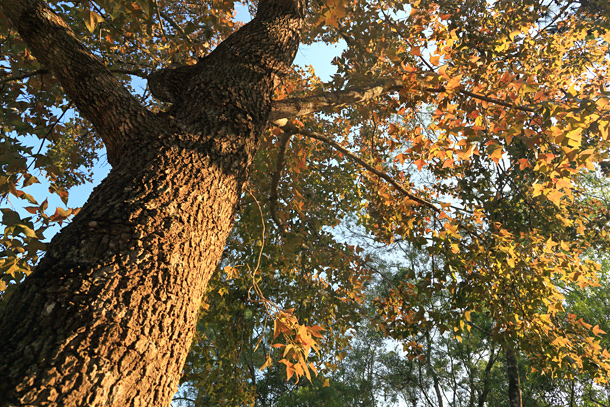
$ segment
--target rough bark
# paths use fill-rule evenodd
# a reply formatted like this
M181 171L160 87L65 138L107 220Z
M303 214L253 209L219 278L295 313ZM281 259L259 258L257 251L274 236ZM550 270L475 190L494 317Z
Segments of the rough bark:
M374 82L363 86L347 88L343 90L298 98L287 98L274 102L270 120L274 122L279 126L285 125L288 118L302 116L323 110L328 111L371 100L390 93L402 90L405 86L402 80L394 79L391 78Z
M520 382L520 378L518 362L516 354L513 348L509 345L507 345L505 350L506 352L508 383L508 387L509 407L522 407L522 400Z
M176 388L194 331L199 303L223 250L248 171L270 111L274 81L286 72L297 51L304 10L304 0L260 0L257 16L194 67L186 90L167 113L155 115L144 109L78 41L68 27L39 0L1 0L0 5L38 59L59 78L67 94L102 135L114 165L108 177L97 187L79 214L49 245L49 250L37 268L10 298L0 315L0 406L16 405L107 406L167 406Z

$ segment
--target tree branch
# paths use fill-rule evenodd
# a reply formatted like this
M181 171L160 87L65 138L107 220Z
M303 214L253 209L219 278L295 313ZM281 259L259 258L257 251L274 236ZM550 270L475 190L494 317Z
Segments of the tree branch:
M16 75L9 76L2 79L0 79L0 84L29 78L30 77L38 75L44 75L49 73L50 72L46 69L40 69L33 71Z
M483 380L483 387L482 391L479 395L478 402L478 407L484 407L486 399L490 391L490 374L493 367L496 361L495 352L495 347L492 341L491 348L489 358L484 371Z
M111 165L119 157L118 153L126 143L134 129L141 125L145 117L151 115L117 80L101 61L94 56L77 38L68 25L41 0L0 0L0 9L6 15L22 37L33 54L43 66L54 74L61 84L67 95L75 104L84 117L91 121L106 145L109 161Z
M492 332L486 330L473 323L470 321L468 324L481 332L486 335L491 337L492 336L493 336Z
M293 133L288 132L284 132L280 141L280 144L278 148L278 154L276 164L275 172L272 179L271 186L271 192L269 198L269 204L271 216L274 222L283 233L286 229L284 224L277 215L278 188L282 172L285 165L285 155L288 145L288 143Z
M307 137L313 138L328 144L360 165L372 173L383 179L393 186L405 196L414 201L435 211L440 213L441 209L436 206L432 203L413 194L407 190L389 175L386 173L377 169L371 165L365 162L362 158L351 152L333 140L321 134L304 129L300 129L290 122L282 126L278 126L284 131L291 134L301 134Z
M50 73L50 71L46 69L39 69L34 71L26 72L20 74L8 76L0 80L0 84L16 81L29 78L33 76L40 75L45 75ZM109 68L110 72L118 74L123 74L135 76L145 79L147 78L147 75L141 71L137 70L128 69L120 68Z
M316 112L330 110L360 103L371 100L383 95L402 90L405 85L403 81L399 79L385 79L366 85L333 92L327 92L317 95L295 98L289 98L275 101L273 105L270 121L279 127L281 127L287 123L287 119L303 116ZM535 113L534 109L520 106L509 103L505 101L474 93L464 89L460 89L456 91L465 96L514 109L531 113ZM421 91L436 93L446 92L446 88L441 87L437 88L420 88Z
M483 95L476 94L472 92L462 89L457 91L461 94L477 99L485 101L491 103L526 112L533 113L536 111L531 108L519 106L497 99L488 97ZM441 91L445 91L443 87Z
M160 8L156 2L155 2L160 17L161 17L168 22L170 26L180 34L180 36L187 40L187 42L191 43L192 45L192 41L182 28L181 29L180 25L175 22L167 13L160 9Z
M333 92L328 92L318 95L309 96L300 98L290 98L279 100L274 102L270 119L273 123L285 119L302 116L319 111L342 107L360 103L376 98L382 95L401 90L404 86L402 81L397 79L388 79L377 81L367 85ZM285 120L284 123L277 123L280 127L285 124Z

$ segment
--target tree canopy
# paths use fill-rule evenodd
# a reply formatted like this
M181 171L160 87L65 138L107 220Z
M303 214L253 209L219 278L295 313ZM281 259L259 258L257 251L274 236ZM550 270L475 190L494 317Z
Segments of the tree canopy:
M426 332L473 340L473 331L485 331L485 349L516 349L526 355L529 368L553 377L586 374L600 383L608 382L610 354L601 340L605 325L568 293L598 287L599 255L609 247L607 198L591 183L608 175L610 166L610 89L608 83L610 47L610 9L605 1L410 1L377 0L369 1L319 0L308 3L301 42L346 45L333 62L337 71L328 82L322 82L311 66L294 66L276 86L268 125L249 170L249 181L242 195L236 225L228 239L222 259L204 299L195 342L187 363L185 382L199 374L220 389L232 374L256 379L258 368L281 365L289 379L315 380L315 371L332 372L333 358L345 351L350 336L358 326L371 320L385 336L402 341L410 359L431 357ZM101 151L100 126L81 110L67 97L66 82L32 54L28 40L0 13L1 172L2 224L0 268L3 304L44 254L47 228L70 220L78 208L49 207L49 195L31 189L40 181L66 203L70 188L90 180L97 160L113 161L117 151ZM236 1L99 0L80 3L48 2L49 8L68 24L76 37L143 106L155 113L177 115L184 104L143 88L143 80L165 68L190 70L244 23L235 20ZM344 229L358 230L381 247L407 247L419 257L405 260L400 273L388 277L358 240L349 240ZM227 405L245 402L257 384L243 382L244 386ZM384 289L365 307L368 287L384 275ZM201 355L214 363L203 368L194 362ZM12 6L12 1L2 0L0 11ZM258 1L244 2L254 13Z

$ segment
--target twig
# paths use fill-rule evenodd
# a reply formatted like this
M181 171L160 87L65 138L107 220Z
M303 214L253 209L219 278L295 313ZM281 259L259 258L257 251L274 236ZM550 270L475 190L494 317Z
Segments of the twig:
M250 274L252 281L252 285L248 291L248 297L250 301L255 302L262 302L265 307L267 311L267 316L273 316L272 315L268 305L275 305L268 300L264 295L261 290L256 281L256 274L260 267L260 264L264 248L265 239L265 235L266 231L263 213L260 205L258 201L254 195L250 190L246 188L245 191L249 194L256 204L259 210L259 213L261 217L262 232L261 237L261 246L257 260L254 270L250 270ZM259 301L253 300L250 296L250 292L253 288L256 294L260 299ZM258 347L262 341L263 337L262 334L255 347L255 352ZM266 316L264 324L265 328L267 323L267 318Z
M46 69L39 69L34 71L17 75L10 76L6 78L0 79L0 83L6 83L11 81L15 81L25 79L33 76L40 75L48 74L50 71Z
M187 42L192 43L192 41L185 32L167 13L163 11L158 7L159 15L169 23L171 27L175 29L182 37L186 39Z
M67 112L73 105L72 101L69 104L59 117L56 119L42 139L40 146L36 154L34 155L38 155L41 151L45 143L50 135L54 129L60 122L64 116ZM34 163L35 159L31 162L26 169L26 173L28 171Z
M157 1L154 1L155 7L156 5L158 20L159 18L159 25L163 36L167 36L167 34L165 31L164 25L163 24L163 20L161 14L161 9Z

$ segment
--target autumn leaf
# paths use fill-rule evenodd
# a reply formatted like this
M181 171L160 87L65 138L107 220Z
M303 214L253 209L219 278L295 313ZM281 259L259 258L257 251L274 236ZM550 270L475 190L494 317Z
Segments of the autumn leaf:
M89 9L85 11L86 18L85 19L85 24L87 28L90 32L93 32L98 24L104 21L103 17L101 16L97 13L96 12Z
M419 159L415 161L414 162L414 163L417 167L419 171L421 171L423 167L427 164L423 159Z

